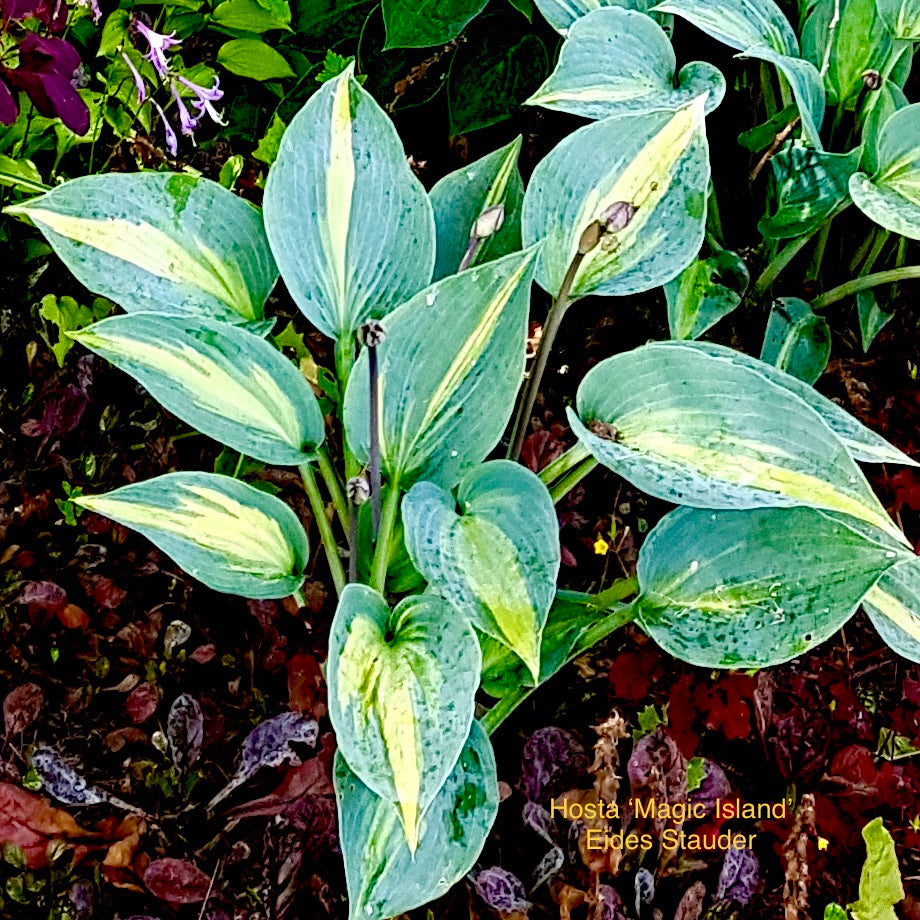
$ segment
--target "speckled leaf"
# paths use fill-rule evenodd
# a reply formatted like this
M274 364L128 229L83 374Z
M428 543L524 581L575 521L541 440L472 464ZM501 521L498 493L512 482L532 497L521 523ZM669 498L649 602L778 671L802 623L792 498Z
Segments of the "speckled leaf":
M802 505L842 512L864 520L904 541L840 439L805 401L748 366L681 343L653 343L603 361L584 377L577 394L578 415L569 409L569 419L577 436L596 458L646 492L666 500L704 508L743 508Z
M880 89L867 95L861 115L861 135L863 155L860 165L863 172L870 176L874 175L879 168L878 145L882 129L892 115L909 104L904 92L896 83L889 79L885 79Z
M538 283L553 295L558 293L585 231L615 204L626 203L636 209L627 225L606 235L582 261L571 287L574 298L590 294L624 295L647 290L671 280L697 256L704 238L707 191L710 173L704 121L705 95L678 110L616 116L580 128L562 141L537 165L525 194L521 231L526 245L545 240L536 275Z
M284 134L277 158L270 171L264 201L266 231L286 285L302 313L325 334L337 338L351 334L370 317L382 317L430 282L435 256L434 221L428 195L408 165L402 143L389 117L355 79L351 66L344 73L323 85L297 114Z
M808 303L798 298L780 298L773 302L760 357L762 361L772 364L781 370L810 384L816 381L827 365L831 349L830 329L826 319L816 314Z
M70 336L135 378L170 411L190 426L248 456L275 465L298 465L304 463L325 437L323 415L313 391L295 365L263 339L223 322L135 313L106 319Z
M500 229L481 244L471 264L476 266L521 249L520 225L523 184L517 163L522 141L519 137L507 145L445 176L431 189L430 196L434 211L437 239L437 255L433 281L456 273L466 251L474 224L481 213L491 207L503 205L504 218Z
M43 790L50 796L63 803L80 806L99 804L108 800L103 791L92 786L72 767L60 758L52 748L40 747L33 752L30 759L30 764L41 780Z
M577 20L595 10L605 8L622 8L646 13L654 4L654 0L535 0L537 7L545 19L559 32L564 35Z
M386 49L426 47L446 43L457 37L468 23L485 8L487 0L382 0L383 15L386 28Z
M704 61L687 64L678 75L675 54L667 35L651 17L635 11L615 7L592 11L572 24L554 72L526 103L567 112L596 120L614 115L643 113L665 109L676 110L707 93L705 108L708 113L719 105L725 93L725 79L718 69Z
M877 171L872 177L860 171L850 178L849 190L855 204L871 219L887 229L913 239L920 239L920 104L913 104L900 109L889 117L879 133L876 147Z
M519 464L499 460L486 463L467 474L457 488L457 496L429 482L418 482L405 497L402 507L406 546L413 563L426 579L459 613L469 618L475 627L511 648L528 665L534 680L539 680L541 636L554 597L560 562L558 527L553 500L540 478Z
M673 339L696 339L737 308L749 283L749 273L743 260L735 253L720 249L705 259L695 261L679 275L664 286L670 332Z
M188 573L216 591L252 598L278 598L288 596L302 585L309 553L306 534L295 513L281 500L229 476L196 472L175 472L123 487L102 495L73 498L75 504L105 516L143 534Z
M134 172L76 178L41 196L6 210L30 218L78 281L97 294L108 297L128 311L150 311L219 319L239 324L263 319L263 305L277 279L277 272L257 208L213 182L181 174Z
M882 638L896 652L909 660L920 663L920 561L915 559L905 561L888 570L876 586L872 588L863 600L863 607Z
M464 471L481 462L498 442L508 423L524 369L530 285L536 252L534 248L446 278L417 295L386 319L387 339L378 349L382 399L381 454L384 469L406 489L418 477L449 487L454 486ZM369 407L367 353L362 353L350 378L345 397L344 423L350 447L363 463L369 457Z
M920 39L920 0L876 0L876 4L880 17L888 30L894 38L899 39L915 40Z
M741 51L763 43L784 55L798 55L799 46L795 33L779 6L772 0L667 0L652 8L656 11L673 14L688 21L707 34L732 48Z
M177 769L184 770L198 759L204 739L204 717L200 704L193 696L182 694L173 701L167 718L166 733L171 757Z
M480 647L470 624L433 593L407 597L391 611L383 596L367 586L352 583L343 590L332 626L328 664L329 710L341 754L350 767L374 793L395 805L410 850L415 852L424 833L423 817L451 773L470 732L481 663Z
M454 767L422 819L417 850L411 852L404 837L397 808L386 799L375 795L350 769L340 751L336 757L334 778L337 795L341 846L345 864L349 903L349 920L386 920L440 898L475 866L498 811L498 787L494 755L487 735L476 721Z
M766 667L790 660L827 639L849 619L868 590L888 568L911 553L906 547L896 550L882 534L874 541L864 529L850 526L847 517L804 508L716 511L682 508L667 515L643 543L637 568L641 592L637 620L662 648L679 659L704 667Z

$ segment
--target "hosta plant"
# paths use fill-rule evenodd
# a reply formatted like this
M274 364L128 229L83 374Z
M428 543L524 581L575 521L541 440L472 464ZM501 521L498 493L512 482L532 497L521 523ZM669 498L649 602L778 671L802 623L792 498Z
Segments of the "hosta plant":
M828 176L827 196L792 205L799 171L780 182L770 226L800 247L852 200L890 233L913 231L912 156L894 91L864 117L873 138L842 166L820 144L828 99L839 126L866 102L853 85L840 27L828 46L808 25L825 5L809 3L803 39L770 0L672 1L649 11L570 4L554 19L568 32L556 70L532 101L589 118L540 162L524 190L514 142L425 190L410 169L391 121L349 71L319 88L289 126L269 174L262 213L226 190L187 174L147 173L77 179L10 210L34 223L79 281L126 310L72 335L78 342L130 374L178 418L244 456L300 471L338 597L326 672L337 751L335 780L352 918L395 917L440 895L473 868L497 812L498 788L490 735L516 706L576 655L630 621L675 656L709 668L764 667L794 658L831 636L862 606L896 652L920 662L920 563L865 479L860 464L914 462L814 390L814 310L803 302L779 304L760 359L695 339L742 299L748 272L712 232L706 117L725 95L725 79L707 62L678 67L663 25L680 16L751 58L778 69L790 109L787 160L806 150L818 186ZM280 499L228 475L183 471L72 501L141 532L187 571L218 591L254 598L299 597L311 553L303 523ZM583 378L568 418L578 443L538 475L516 462L556 332L569 308L587 295L622 297L664 286L675 337L608 357ZM592 595L559 590L560 545L554 505L600 463L648 494L678 505L645 538L635 577ZM277 346L263 306L279 275L308 322L333 340L338 398L330 427L311 386ZM539 351L526 377L528 319L534 282L553 299ZM880 73L896 84L905 37L892 35ZM883 18L908 31L913 19L886 8Z

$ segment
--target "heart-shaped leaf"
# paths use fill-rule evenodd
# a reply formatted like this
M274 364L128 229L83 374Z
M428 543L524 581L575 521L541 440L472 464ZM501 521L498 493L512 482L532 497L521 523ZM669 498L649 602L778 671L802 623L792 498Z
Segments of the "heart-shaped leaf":
M136 379L171 412L196 429L253 458L278 465L303 464L324 438L324 422L321 409L308 383L294 365L265 340L224 322L136 313L106 319L70 335Z
M668 312L669 328L673 339L696 339L740 305L742 297L749 283L749 273L743 260L735 253L719 249L704 260L696 260L678 276L664 286Z
M457 272L469 244L476 221L484 212L499 205L503 207L503 217L500 228L481 243L469 265L475 266L521 249L520 225L523 184L517 164L521 143L519 137L509 144L444 177L431 189L430 196L434 212L437 237L437 256L434 274L435 281Z
M863 598L863 607L882 638L895 652L912 661L920 663L920 561L912 559L900 563L888 570L879 582Z
M847 517L804 508L707 511L683 507L667 515L651 533L640 551L638 574L642 593L638 606L638 621L663 649L682 660L705 667L767 667L794 658L827 639L849 619L865 595L886 570L911 552L902 546L898 549L882 534L872 540L869 529L851 526Z
M536 277L541 287L557 296L587 229L598 221L605 223L612 208L629 214L629 220L607 235L583 257L570 285L573 298L591 294L623 295L647 290L671 280L697 256L704 237L707 192L710 172L704 121L705 95L678 110L616 116L580 128L562 141L537 165L525 194L522 222L524 244L545 241Z
M798 55L799 45L792 27L780 8L773 0L667 0L652 7L656 12L673 14L688 21L702 31L732 48L742 51L753 46L764 44L785 55Z
M827 366L831 348L830 328L825 318L816 314L808 303L798 298L781 298L773 302L760 359L812 385Z
M188 573L216 591L252 598L278 598L288 596L303 584L303 574L309 555L306 535L295 513L277 498L231 477L197 472L176 472L122 487L103 495L73 497L73 503L110 518L144 535Z
M426 47L443 44L456 38L473 18L480 13L488 0L385 0L382 4L384 21L386 26L386 49Z
M435 589L480 630L508 646L526 663L535 681L539 680L541 636L554 596L560 561L558 527L553 500L540 478L518 464L507 461L490 461L467 474L458 486L456 503L451 493L429 482L418 482L405 497L402 507L406 546L413 563Z
M416 851L422 834L420 822L456 764L470 731L481 664L480 647L471 626L441 599L431 594L407 597L392 612L383 597L368 586L352 584L344 589L332 624L328 673L331 718L343 758L371 790L396 806L410 851Z
M601 362L584 377L577 394L578 415L568 410L574 432L595 457L645 491L663 499L702 508L743 508L803 505L851 514L904 541L841 441L806 402L748 366L681 343L653 343Z
M77 178L25 203L7 208L7 212L26 216L36 225L74 276L90 290L120 304L126 311L168 312L240 323L262 319L264 303L278 277L258 209L213 182L183 174L145 173L118 173Z
M507 425L524 371L530 281L537 252L531 249L443 279L419 294L385 320L387 339L378 347L381 402L381 456L384 469L405 487L419 477L452 487L465 470L481 462L498 442ZM362 463L369 458L369 385L367 353L361 355L351 375L345 395L344 422L349 446Z
M349 335L371 317L380 318L430 282L435 256L434 220L428 196L408 165L402 143L389 117L356 81L350 68L322 86L294 118L284 135L266 186L264 209L267 234L287 287L302 313L325 334L337 338Z
M398 809L387 799L374 794L349 767L340 751L336 757L334 779L338 803L340 837L348 887L350 920L388 920L441 897L475 866L498 811L498 788L495 760L489 738L478 722L472 722L471 731L455 765L422 819L417 847L413 853L404 840Z
M690 103L700 95L706 95L705 109L709 113L721 103L725 90L725 79L718 69L705 62L691 62L677 73L676 58L671 43L662 28L650 17L638 12L615 7L593 11L577 20L570 29L554 72L526 103L567 112L596 120L614 115L643 113L664 109L676 110Z
M646 13L654 4L654 0L535 0L537 8L552 27L565 36L571 26L582 17L600 8L622 8Z

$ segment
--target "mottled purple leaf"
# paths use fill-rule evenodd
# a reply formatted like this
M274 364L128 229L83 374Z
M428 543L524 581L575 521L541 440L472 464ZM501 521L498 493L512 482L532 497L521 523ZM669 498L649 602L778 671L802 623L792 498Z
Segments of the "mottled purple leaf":
M750 903L758 887L760 879L760 869L757 857L751 849L730 849L726 853L717 886L716 898L721 901L735 901L745 907Z
M659 725L653 732L642 737L635 745L627 765L627 772L633 792L648 786L655 776L663 783L664 789L655 788L659 795L663 793L667 802L671 804L687 801L687 762L674 740L668 733L664 726Z
M533 890L537 889L560 871L565 863L565 857L561 848L554 846L551 850L546 853L534 870L533 875Z
M262 767L276 767L286 762L296 765L301 762L296 752L290 747L291 743L299 742L315 747L318 736L318 724L315 720L307 719L299 712L285 712L260 724L246 737L241 750L240 763L235 774L221 792L207 806L212 808L250 778Z
M138 814L139 810L105 791L89 784L83 776L67 763L51 748L43 747L35 750L30 759L31 765L41 780L44 791L59 801L71 805L93 805L105 803Z
M201 707L196 699L188 695L182 694L174 701L170 709L167 719L166 733L172 758L177 769L184 770L198 759L204 738L204 719Z
M597 890L597 904L593 920L627 920L626 907L622 898L616 890L608 885L600 884Z
M556 827L552 820L550 813L539 803L527 801L523 806L522 813L524 824L538 834L551 845L555 845L558 836Z
M82 389L72 384L67 384L53 392L44 404L41 419L27 419L21 426L22 433L29 437L42 437L43 444L53 437L59 437L75 429L79 424L89 401L87 393Z
M674 918L674 920L698 920L702 913L706 891L704 883L698 880L685 892L678 905Z
M730 783L723 769L716 762L704 758L702 763L704 772L702 782L698 789L692 794L693 802L702 803L708 813L714 810L716 801L722 799L727 799L731 792Z
M528 740L523 750L521 786L525 796L531 801L543 801L548 798L553 798L571 786L587 769L588 759L582 746L573 735L562 729L550 726L537 730Z
M68 898L73 906L73 913L69 916L73 916L77 920L90 920L94 914L94 904L93 889L91 885L86 882L78 881L73 884L68 892Z
M514 874L500 867L495 866L475 873L473 880L475 891L487 906L502 914L523 913L527 912L531 905L527 900L523 884Z
M53 612L65 605L67 601L67 595L64 589L50 581L34 581L25 583L18 597L18 602L41 610Z
M189 904L203 902L207 896L210 885L210 877L192 863L187 861L173 858L165 858L152 861L146 869L143 879L144 883L153 895L171 904Z

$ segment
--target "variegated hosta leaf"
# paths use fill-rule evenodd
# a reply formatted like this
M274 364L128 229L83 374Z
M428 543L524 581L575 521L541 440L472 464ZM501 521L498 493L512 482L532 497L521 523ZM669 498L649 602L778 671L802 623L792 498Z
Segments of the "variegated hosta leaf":
M705 106L707 114L719 105L725 93L725 79L718 69L705 62L691 62L677 74L675 54L667 35L651 17L631 10L608 8L591 12L573 24L563 45L555 71L526 103L568 112L596 120L619 114L642 113L664 109L676 110L707 93Z
M340 751L350 767L373 792L395 804L411 852L416 850L422 833L420 821L453 769L470 732L481 664L479 643L468 621L454 612L445 601L432 594L409 596L391 611L382 595L367 586L352 583L343 590L332 626L328 672L330 712Z
M196 429L246 455L270 464L301 465L324 439L324 419L312 390L296 367L265 340L223 322L135 313L102 320L71 336L136 379L171 412Z
M433 281L456 273L465 254L475 222L487 208L503 205L504 217L500 229L482 242L470 265L475 266L521 249L520 220L524 189L517 163L522 139L518 137L509 144L444 177L431 189L430 196L434 212L437 237L437 255Z
M879 90L867 94L861 116L862 125L861 136L863 153L861 163L862 170L869 176L875 175L879 167L878 154L878 144L882 129L893 114L903 108L907 107L909 103L902 89L890 79L885 79Z
M524 369L530 282L537 250L531 249L443 279L420 293L386 319L387 339L378 347L381 402L380 448L383 468L406 488L417 478L429 479L450 488L458 481L463 472L483 460L499 440L509 420ZM369 456L369 392L367 354L362 354L350 377L345 397L344 422L349 446L363 463Z
M773 302L760 359L777 367L781 370L810 384L816 381L827 365L831 349L830 329L826 319L813 311L810 304L798 298L781 298Z
M351 68L322 86L294 118L283 137L278 156L269 173L264 202L266 230L285 282L300 310L325 334L337 338L349 335L370 318L383 316L430 282L435 258L434 220L428 196L408 165L402 143L389 117L355 79Z
M599 461L619 473L642 490L663 499L702 508L742 508L801 505L841 512L866 521L904 541L841 441L806 402L754 370L732 360L709 355L684 343L653 343L603 361L587 374L577 392L578 415L569 410L569 419L577 436Z
M795 33L779 6L772 0L666 0L653 7L654 11L673 14L687 20L702 31L732 48L742 51L756 45L765 44L784 55L798 56L799 46Z
M594 10L608 8L619 8L647 12L654 4L654 0L535 0L537 8L552 27L565 36L573 24L580 19Z
M821 416L823 420L844 444L848 452L855 460L865 463L891 463L914 466L918 464L879 435L869 429L837 404L816 391L813 387L771 365L728 347L707 342L679 343L671 343L669 347L686 348L714 357L719 357L732 362L746 369L760 374L772 383L789 391L802 400Z
M140 532L191 575L216 591L257 599L286 597L303 585L305 565L309 557L306 533L292 509L275 497L228 476L196 472L175 472L123 487L102 495L73 498L74 503Z
M500 460L487 463L468 473L458 486L456 502L451 493L429 482L419 482L409 491L402 504L406 546L414 565L451 605L482 631L511 648L527 665L535 681L539 680L541 636L554 597L560 562L558 527L553 500L540 478L519 464Z
M616 205L629 205L634 210L625 226L602 237L600 243L583 258L570 289L573 297L595 294L622 295L648 290L673 278L697 256L704 237L707 191L710 173L704 118L705 95L678 110L616 116L580 128L562 141L537 165L525 194L521 232L526 245L545 240L536 276L540 286L557 296L584 232Z
M784 54L764 43L744 50L740 57L763 60L777 67L788 82L798 108L804 137L815 148L819 150L823 148L819 132L824 118L826 103L826 94L823 79L817 67L809 61L788 54Z
M898 654L912 661L920 663L920 562L916 558L903 561L888 570L880 580L863 599L863 607L882 638Z
M258 209L213 182L181 174L145 173L118 173L74 179L37 198L10 208L6 212L27 216L43 234L70 271L88 289L113 300L129 311L154 311L213 318L238 323L263 319L263 305L278 277Z
M869 589L894 563L911 555L910 548L897 548L881 533L874 540L868 528L853 527L848 517L805 508L716 511L682 508L667 515L651 533L640 551L638 574L641 590L637 620L662 648L679 659L704 667L766 667L792 659L826 640L850 618Z
M871 219L885 228L913 239L920 239L920 104L913 104L899 110L889 117L879 135L876 150L878 169L872 177L860 172L850 178L849 190L855 204Z
M887 29L894 38L914 41L920 38L920 0L875 0L879 14Z
M413 853L406 844L397 808L388 800L373 793L350 768L340 750L336 756L334 778L337 798L341 847L344 859L349 900L349 920L387 920L440 898L475 866L498 811L498 786L494 754L487 734L476 721L456 763L421 822L418 846Z

